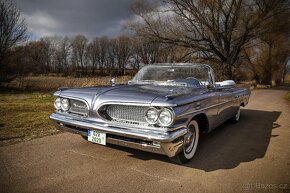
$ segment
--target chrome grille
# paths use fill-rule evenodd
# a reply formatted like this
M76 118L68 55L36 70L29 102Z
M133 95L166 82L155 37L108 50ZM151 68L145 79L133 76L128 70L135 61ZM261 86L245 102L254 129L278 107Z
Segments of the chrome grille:
M107 119L108 117L107 116L109 116L111 119L111 121L118 122L120 122L130 124L147 124L145 117L145 113L148 108L149 107L141 106L123 105L111 104L110 105L106 105L100 108L100 114L102 114L106 113L108 115L103 117Z
M88 112L88 108L85 102L73 99L70 99L70 107L68 112L74 114L85 116L87 116Z

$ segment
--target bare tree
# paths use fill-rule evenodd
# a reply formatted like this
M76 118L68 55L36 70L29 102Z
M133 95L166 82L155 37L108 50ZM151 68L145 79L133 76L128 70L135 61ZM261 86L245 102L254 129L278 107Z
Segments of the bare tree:
M45 52L43 54L45 58L45 62L46 70L47 73L52 72L57 72L58 69L60 64L59 61L58 51L60 50L60 46L62 39L62 37L58 36L47 36L40 39L40 40L44 46L44 49L41 51Z
M10 1L8 0L1 0L0 3L0 72L6 66L3 62L4 58L7 54L8 50L19 43L23 42L28 39L27 38L26 32L27 30L25 20L21 18L19 9Z
M134 45L134 51L141 59L142 63L146 64L150 64L158 62L158 58L160 47L160 43L158 42L152 42L149 40L145 38L141 37L135 37L133 41L134 42L133 47Z
M87 49L87 53L88 57L87 57L90 62L92 66L92 74L94 74L98 64L100 56L100 51L99 38L95 38L92 42L89 43Z
M112 55L112 52L109 52L109 46L110 42L108 38L107 37L103 37L99 39L99 51L100 49L99 56L99 63L100 71L101 75L103 75L105 66L107 65L107 67L109 66L110 62L110 55ZM114 60L111 60L112 64L111 62L112 67L114 64Z
M116 38L111 41L112 45L112 50L114 54L115 58L115 61L118 67L118 74L125 75L125 69L129 59L130 58L132 49L131 48L131 41L129 37L123 36L121 36Z
M82 35L78 35L72 40L73 58L74 59L77 69L80 67L80 70L78 70L78 75L81 76L82 76L82 72L86 63L86 57L85 59L86 54L85 52L87 48L88 40L87 38Z
M143 0L137 0L132 6L133 11L140 17L136 20L132 21L126 26L130 29L138 36L145 37L154 42L161 42L188 48L195 52L194 56L199 59L210 60L220 63L225 70L225 77L232 78L234 68L243 48L247 46L256 38L265 33L267 29L266 25L269 19L276 15L281 13L289 7L289 2L286 0L203 0L164 0L162 4L156 5Z
M287 10L282 13L271 18L267 23L268 33L263 34L260 38L256 40L255 46L248 48L244 49L243 54L244 57L240 59L245 59L242 64L251 71L256 82L260 83L276 85L284 82L285 76L287 72L286 66L288 61L290 57L290 38L289 40L290 32L290 10Z
M58 45L56 49L55 56L58 68L57 70L60 72L63 72L67 77L68 73L68 67L70 58L71 46L71 40L67 37L60 37L58 41Z

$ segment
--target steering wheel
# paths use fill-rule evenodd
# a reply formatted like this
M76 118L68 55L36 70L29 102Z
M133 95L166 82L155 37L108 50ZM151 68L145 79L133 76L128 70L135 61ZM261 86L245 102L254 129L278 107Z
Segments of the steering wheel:
M200 80L196 79L198 78L191 77L187 77L186 79L195 81L200 85L202 85Z

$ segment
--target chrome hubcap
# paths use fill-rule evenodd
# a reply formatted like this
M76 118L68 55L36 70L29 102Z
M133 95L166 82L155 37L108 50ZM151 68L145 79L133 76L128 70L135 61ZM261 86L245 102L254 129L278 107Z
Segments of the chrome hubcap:
M187 154L191 152L194 146L196 136L195 127L192 125L190 125L188 129L188 133L185 135L184 140L184 150L186 154L187 152Z

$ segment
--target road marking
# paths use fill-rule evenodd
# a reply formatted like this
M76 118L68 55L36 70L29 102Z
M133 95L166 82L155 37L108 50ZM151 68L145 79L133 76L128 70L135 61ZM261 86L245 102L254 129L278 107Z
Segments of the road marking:
M147 173L147 172L142 171L135 168L129 168L132 170L147 176L157 178L161 181L167 181L176 183L181 184L180 181L172 179L170 179L163 177Z

